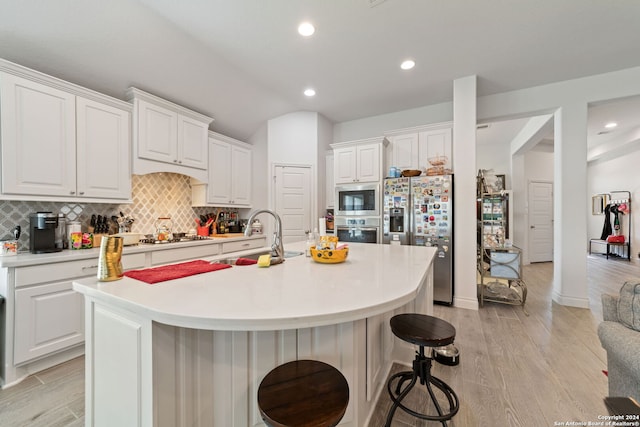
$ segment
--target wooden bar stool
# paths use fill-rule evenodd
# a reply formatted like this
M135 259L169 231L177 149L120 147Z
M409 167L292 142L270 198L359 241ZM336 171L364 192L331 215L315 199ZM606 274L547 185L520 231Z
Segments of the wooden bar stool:
M396 409L399 408L415 417L426 420L439 421L446 427L446 421L451 419L459 410L459 400L452 388L444 382L431 374L432 357L425 355L424 347L439 347L452 344L455 338L456 330L450 323L432 316L409 313L394 316L390 321L392 332L399 338L405 341L419 346L411 371L406 371L395 374L388 381L387 388L393 404L388 413L386 426L390 426ZM438 414L436 415L423 414L406 407L401 402L415 385L419 378L420 384L425 385ZM449 404L449 411L444 413L434 393L432 386L438 388L445 396ZM397 378L398 380L395 390L392 390L392 384ZM403 383L410 380L410 382L406 387L402 388Z
M343 417L347 408L349 400L349 390L347 381L340 371L332 366L323 362L310 360L299 360L283 364L275 368L266 375L259 386L257 396L259 411L266 424L272 427L303 427L307 426L322 427L331 427L337 425Z

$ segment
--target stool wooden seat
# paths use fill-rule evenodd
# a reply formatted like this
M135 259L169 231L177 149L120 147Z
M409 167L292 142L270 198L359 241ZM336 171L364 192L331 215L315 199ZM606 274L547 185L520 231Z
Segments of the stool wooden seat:
M431 347L438 347L447 345L454 342L456 331L453 325L441 319L431 316L418 314L409 313L394 316L390 321L391 330L398 338L416 345Z
M405 341L419 346L411 371L405 371L393 375L387 382L387 389L393 403L387 415L386 426L390 426L395 412L399 408L415 417L422 419L441 422L446 427L446 421L451 419L459 410L459 400L452 388L443 381L436 377L431 375L431 367L432 361L431 357L425 355L424 347L439 347L448 345L454 342L456 331L452 324L432 316L411 313L395 315L390 321L392 332L399 338ZM421 385L425 385L438 414L426 414L418 412L405 406L401 402L416 384L419 379ZM434 393L432 386L438 388L447 399L449 406L448 412L444 412ZM393 391L392 383L397 379L398 383ZM411 381L406 387L402 387L406 381Z
M260 414L267 425L274 427L302 427L306 426L329 427L337 425L343 417L347 408L349 400L349 390L347 381L340 371L332 366L323 362L311 360L299 360L280 365L268 373L262 381L258 389L257 398Z

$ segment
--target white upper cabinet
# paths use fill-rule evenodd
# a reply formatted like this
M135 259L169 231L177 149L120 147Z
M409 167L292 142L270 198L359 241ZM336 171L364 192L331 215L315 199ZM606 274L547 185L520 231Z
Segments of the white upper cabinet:
M232 178L231 187L231 204L237 206L241 205L247 207L251 206L251 185L252 155L251 150L237 146L232 146L231 153L231 174Z
M202 122L183 115L178 115L178 142L177 147L178 163L185 166L202 169L208 169L207 160L208 128L210 122Z
M76 194L75 153L76 142L75 127L75 95L9 74L1 74L1 92L2 188L4 194L29 195L71 196Z
M373 139L333 144L331 145L334 150L334 172L335 184L374 182L379 182L381 178L383 143L387 144L387 140L382 138Z
M137 174L143 174L155 172L165 172L182 173L203 181L207 180L208 158L208 127L213 119L135 88L130 88L127 93L127 97L133 101L134 109L133 141L134 147L133 172Z
M419 166L425 168L428 175L452 174L452 128L445 129L439 129L420 132L419 137Z
M231 192L231 170L232 166L231 161L231 154L232 148L231 144L211 138L209 149L209 178L207 190L207 196L206 203L215 204L230 204L232 199Z
M334 170L335 184L356 182L357 178L356 153L356 147L347 147L347 148L334 149Z
M77 191L80 196L96 198L113 199L129 199L131 195L130 144L130 113L111 106L102 104L85 98L77 97L76 103L77 125Z
M386 150L386 164L385 171L388 171L389 167L394 166L401 170L408 169L424 169L428 175L452 174L452 129L449 124L438 124L438 125L395 131L387 136L390 142Z
M392 154L393 164L390 166L395 166L401 170L408 169L418 169L419 165L418 143L419 137L417 133L412 134L390 137L390 146L392 150Z
M138 157L169 163L177 163L178 156L177 151L177 112L150 103L140 99L137 103L136 117L138 121L137 124L137 145Z
M252 153L250 145L210 131L208 156L209 160L208 181L204 182L192 181L192 202L194 206L213 206L247 208L251 206Z
M8 62L0 61L0 78L0 115L2 163L2 199L99 202L106 200L131 200L130 141L130 105Z
M376 182L380 180L381 174L381 163L380 158L381 152L381 148L380 144L365 144L356 146L356 182Z

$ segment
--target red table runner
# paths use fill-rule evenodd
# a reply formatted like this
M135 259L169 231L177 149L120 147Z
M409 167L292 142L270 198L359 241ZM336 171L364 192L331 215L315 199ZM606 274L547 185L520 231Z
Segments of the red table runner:
M196 260L183 263L144 269L128 271L124 273L125 276L151 284L190 276L203 273L216 271L221 269L230 268L232 265L224 264L213 264L204 260Z

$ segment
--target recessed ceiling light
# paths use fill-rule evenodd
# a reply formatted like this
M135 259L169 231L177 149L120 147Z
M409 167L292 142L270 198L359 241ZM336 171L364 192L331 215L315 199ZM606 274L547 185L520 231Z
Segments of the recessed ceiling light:
M312 97L315 96L316 92L314 89L310 88L309 88L304 91L304 95L308 97Z
M311 23L307 22L304 22L299 25L298 30L299 34L306 37L310 36L315 33L315 28Z
M415 65L415 61L410 59L403 61L400 66L402 70L408 70L412 69Z
M615 122L610 122L605 125L605 128L610 129L617 127L617 123Z

